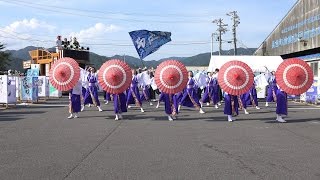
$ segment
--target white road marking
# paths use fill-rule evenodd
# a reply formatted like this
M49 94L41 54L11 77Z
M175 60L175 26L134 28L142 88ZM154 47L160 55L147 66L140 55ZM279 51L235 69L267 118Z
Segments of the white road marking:
M35 104L29 103L31 104L24 103L20 103L22 104L17 104L17 106L37 106L52 107L66 107L70 105L56 104Z

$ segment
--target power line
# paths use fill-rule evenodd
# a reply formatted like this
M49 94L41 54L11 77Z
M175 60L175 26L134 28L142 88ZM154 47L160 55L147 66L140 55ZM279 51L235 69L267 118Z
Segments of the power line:
M133 19L129 19L110 17L101 16L97 16L85 14L76 13L72 12L57 10L58 9L53 10L47 7L51 7L49 6L43 6L38 4L21 2L22 1L15 2L3 0L0 0L0 1L5 2L10 4L19 5L25 7L30 7L39 10L49 11L55 13L60 13L67 14L75 16L79 16L91 18L100 19L106 19L111 20L109 19L118 20L129 22L142 23L150 22L151 21L157 23L162 23L166 24L175 23L181 23L185 24L192 23L198 23L196 24L203 23L209 23L206 21L187 21L183 20L177 21L169 21L155 20L153 19L149 20L143 19L145 20Z
M37 39L20 37L19 35L28 35L30 34L25 34L19 33L12 31L7 31L0 27L0 30L1 32L9 34L15 37L20 40L29 40L43 42L56 42L53 40L39 40ZM208 44L211 42L207 41L177 41L167 44L170 45L187 45ZM132 44L130 40L127 41L127 43L83 43L81 44L88 45L107 45L124 46L132 46ZM109 39L109 41L119 41L117 40L113 40ZM102 38L101 38L100 40L107 40ZM38 36L41 37L48 37L46 36ZM221 41L224 42L228 42L226 41ZM37 36L36 34L33 35ZM82 38L77 37L80 39ZM98 39L99 41L99 38L95 38ZM6 36L1 36L4 37ZM85 37L84 39L86 39Z
M135 13L119 12L105 11L91 10L85 9L71 8L58 6L43 4L39 3L27 2L28 1L15 0L14 2L17 2L27 4L31 4L41 6L50 7L68 10L79 11L91 13L108 14L120 15L133 16L140 16L159 17L173 17L171 16L184 18L187 17L192 17L196 18L201 17L206 17L212 14L209 14L195 15L185 14L169 13L165 14L161 14L143 13ZM12 1L1 0L1 1L9 3L13 2Z

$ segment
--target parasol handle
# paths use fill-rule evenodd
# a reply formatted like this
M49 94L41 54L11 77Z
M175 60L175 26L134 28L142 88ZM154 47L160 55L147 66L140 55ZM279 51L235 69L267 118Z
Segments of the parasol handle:
M66 76L65 72L61 71L60 73L61 77L65 77Z
M293 72L293 77L297 78L295 79L300 79L301 78L300 74L296 73L298 72Z
M234 76L235 79L238 79L239 78L239 74L237 73L235 73Z

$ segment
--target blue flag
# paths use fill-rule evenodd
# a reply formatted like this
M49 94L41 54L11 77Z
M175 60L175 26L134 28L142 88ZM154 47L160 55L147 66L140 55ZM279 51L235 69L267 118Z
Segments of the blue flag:
M142 59L149 55L150 54L156 51L163 45L171 41L171 32L158 31L138 30L136 31L129 32L129 34L139 55L140 59Z

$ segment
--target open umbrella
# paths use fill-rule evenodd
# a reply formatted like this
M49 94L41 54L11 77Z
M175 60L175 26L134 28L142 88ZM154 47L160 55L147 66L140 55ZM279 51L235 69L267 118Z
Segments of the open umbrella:
M157 86L160 90L162 92L170 94L174 94L178 92L180 92L185 88L188 81L188 72L184 64L176 60L167 60L163 62L157 67L157 68L155 72L155 82Z
M245 93L249 91L249 90L252 86L254 78L253 72L251 68L245 63L240 61L235 60L225 63L220 69L218 75L218 82L220 86L223 90L229 94L234 95L240 95Z
M313 83L313 72L310 66L304 61L300 59L296 58L292 58L290 59L284 60L279 66L277 69L276 74L275 73L277 83L282 90L291 95L299 95L305 92L310 88Z
M80 76L80 69L78 64L74 59L67 57L55 61L51 68L49 72L49 80L52 85L53 86L57 89L61 91L67 91L73 88L79 80Z
M128 64L123 61L116 59L111 59L113 60L106 61L100 68L98 74L98 81L102 88L107 92L113 94L119 94L123 92L130 86L132 79L132 74L131 69Z

